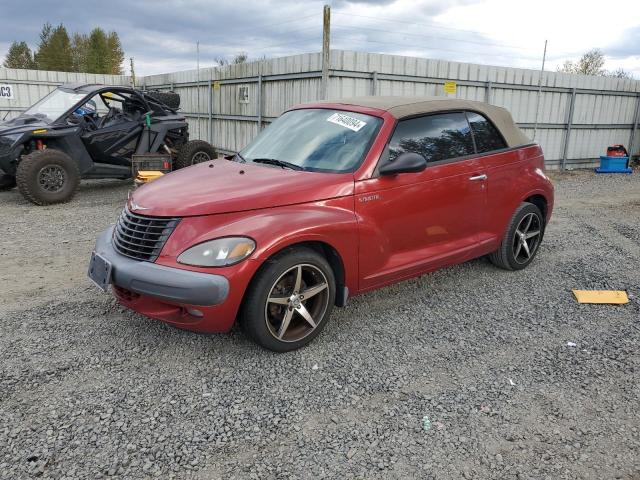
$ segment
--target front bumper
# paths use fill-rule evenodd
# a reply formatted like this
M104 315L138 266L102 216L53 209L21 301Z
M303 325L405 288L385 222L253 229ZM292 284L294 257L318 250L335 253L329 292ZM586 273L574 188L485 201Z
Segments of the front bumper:
M194 272L160 265L148 262L135 260L120 254L115 250L112 244L112 226L100 235L96 243L95 252L110 262L112 266L112 283L118 287L137 294L154 298L172 304L199 306L212 306L221 304L226 300L229 294L229 282L224 276Z

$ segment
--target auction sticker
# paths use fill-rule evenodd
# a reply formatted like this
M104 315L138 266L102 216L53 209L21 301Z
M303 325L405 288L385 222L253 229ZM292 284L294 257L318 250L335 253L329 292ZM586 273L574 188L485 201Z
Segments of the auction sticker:
M0 99L13 99L14 97L13 86L4 84L0 84Z
M326 119L327 121L344 127L349 129L355 132L357 132L365 126L366 122L357 119L345 114L339 113L335 113Z

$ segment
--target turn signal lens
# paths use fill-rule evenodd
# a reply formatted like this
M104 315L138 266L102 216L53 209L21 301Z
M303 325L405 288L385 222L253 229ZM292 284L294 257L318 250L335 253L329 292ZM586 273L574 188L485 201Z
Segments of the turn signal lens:
M188 249L178 256L178 262L187 265L203 267L220 267L232 265L237 263L248 257L255 249L255 243L252 239L245 237L225 237L198 244Z

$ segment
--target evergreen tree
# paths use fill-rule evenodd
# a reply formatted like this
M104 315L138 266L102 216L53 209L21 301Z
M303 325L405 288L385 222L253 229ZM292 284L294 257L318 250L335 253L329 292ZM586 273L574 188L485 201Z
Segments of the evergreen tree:
M55 28L49 23L45 23L40 34L40 39L37 51L33 54L25 42L13 42L3 64L7 68L27 68L43 70L92 73L103 74L123 74L124 52L118 34L114 31L107 33L100 28L94 28L89 35L81 33L74 33L71 40L65 27L61 24Z
M32 52L25 41L20 42L14 41L11 45L3 63L4 68L25 69L35 69L36 67Z
M88 45L88 38L86 34L74 33L71 44L72 67L74 72L84 72L86 64L87 59Z
M123 74L123 70L122 65L124 61L124 52L118 35L114 30L108 34L107 40L107 44L109 55L109 59L108 70L102 73L114 74L119 75Z
M73 63L71 49L71 43L66 28L61 24L54 28L47 22L43 27L40 37L40 43L35 58L39 70L62 71L68 72L73 70Z
M105 73L108 71L110 55L107 36L101 28L97 27L92 30L88 38L88 45L86 57L85 72L88 73Z

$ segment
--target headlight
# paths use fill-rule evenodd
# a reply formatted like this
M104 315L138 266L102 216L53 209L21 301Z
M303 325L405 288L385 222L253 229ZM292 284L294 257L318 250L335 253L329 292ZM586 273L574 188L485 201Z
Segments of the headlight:
M225 237L201 243L186 250L178 256L178 262L187 265L203 267L220 267L232 265L241 261L250 255L255 249L255 243L252 239L244 237Z

